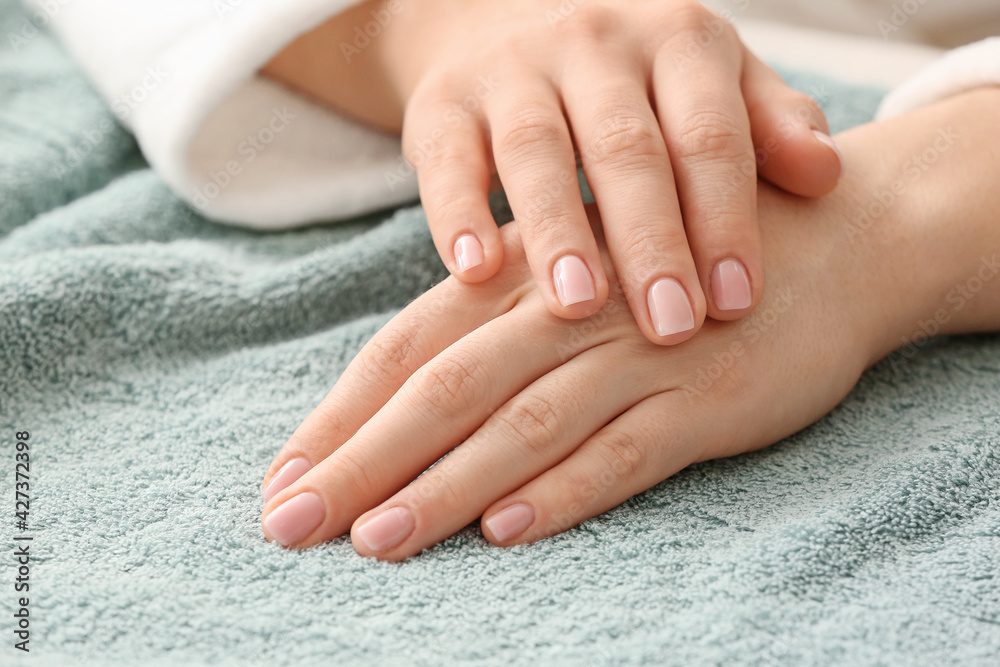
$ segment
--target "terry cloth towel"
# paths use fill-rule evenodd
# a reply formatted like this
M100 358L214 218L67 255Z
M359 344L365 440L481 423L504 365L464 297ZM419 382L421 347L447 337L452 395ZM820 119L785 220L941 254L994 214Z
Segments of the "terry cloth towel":
M418 207L278 234L265 234L209 222L181 202L141 158L134 142L52 39L42 31L17 50L0 43L0 437L4 555L0 560L0 665L437 665L464 662L497 665L995 665L1000 651L1000 417L1000 337L982 335L929 342L889 357L867 373L843 404L814 426L761 452L693 466L598 518L535 545L502 550L485 542L476 523L416 558L395 565L360 558L345 537L300 553L266 543L259 527L260 482L266 466L295 427L315 407L365 340L405 303L445 276ZM820 98L836 131L871 118L881 93L791 73L790 83ZM15 651L15 536L30 536L30 654ZM15 434L30 432L30 509L25 532L14 525ZM0 36L16 29L25 17L11 0L0 0Z

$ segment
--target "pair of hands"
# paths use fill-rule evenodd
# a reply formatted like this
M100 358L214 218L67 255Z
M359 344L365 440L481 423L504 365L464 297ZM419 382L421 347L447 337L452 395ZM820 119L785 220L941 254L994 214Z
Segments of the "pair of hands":
M285 546L308 547L351 532L353 546L362 555L400 561L442 540L481 515L483 535L497 546L525 543L563 531L656 484L693 462L732 455L766 446L818 419L841 400L867 367L935 322L940 333L1000 330L1000 280L996 280L1000 243L995 211L1000 209L1000 157L990 133L1000 106L1000 89L985 89L956 97L889 122L861 126L839 136L852 169L844 184L829 196L812 200L795 197L762 183L757 186L769 287L756 311L743 322L708 322L701 334L680 348L652 344L637 327L621 291L614 289L602 310L587 320L571 321L552 316L532 276L516 222L501 229L507 260L494 281L468 285L451 276L395 316L361 351L317 409L297 429L270 466L264 481L262 525L266 537ZM860 226L858 214L881 202L871 194L889 190L912 171L913 157L940 143L943 129L957 139L913 188L882 213L874 226ZM611 284L616 278L595 207L587 208ZM973 283L977 288L955 306L954 297Z
M506 261L494 281L470 286L451 277L427 292L390 321L353 360L322 404L303 422L273 462L265 480L262 525L267 538L286 546L309 547L349 532L359 554L400 561L448 537L481 515L483 535L497 546L528 542L558 533L611 508L696 461L736 454L770 444L819 418L844 397L870 360L874 331L865 317L874 305L850 299L851 292L868 276L844 250L842 222L832 204L801 203L763 185L761 192L770 285L756 313L742 323L708 322L700 335L679 349L649 343L635 324L621 290L613 290L601 311L588 320L568 321L551 315L532 277L515 222L501 228ZM615 269L602 242L604 268L613 282ZM596 237L601 239L598 213L588 207Z
M822 112L811 98L793 90L743 46L731 24L693 0L637 0L625 3L542 0L395 1L362 3L293 45L264 71L366 121L402 133L404 155L416 169L421 196L437 250L452 274L470 285L493 278L504 263L505 247L487 204L493 174L500 178L519 226L527 262L548 311L563 318L586 318L600 310L612 285L586 214L577 181L577 153L598 206L610 261L637 325L650 342L673 345L693 337L706 319L735 320L750 314L763 293L764 280L756 195L757 174L789 192L812 198L835 188L843 166ZM360 27L377 34L354 48ZM335 79L360 85L331 88ZM366 98L359 90L380 90Z
M874 288L891 283L881 248L852 252L844 225L856 201L838 193L818 200L801 200L763 184L759 188L770 287L754 315L742 322L708 322L700 335L679 349L650 343L635 324L621 290L613 290L602 310L588 320L570 321L552 316L533 280L515 222L501 229L507 260L494 280L469 286L452 277L427 292L390 321L353 360L322 404L302 423L270 466L264 488L263 530L268 539L301 549L349 532L359 554L400 561L442 540L481 516L484 537L497 545L518 544L556 534L615 506L696 461L732 455L768 445L818 419L845 396L867 365L886 351L895 329L885 327L887 315L899 315L891 293ZM602 241L596 208L587 207L607 273L615 281L614 267Z
M678 199L688 227L699 219L720 230L739 216L698 218L698 200L758 201L765 263L749 270L755 301L763 282L753 277L767 265L769 286L754 313L743 322L708 322L701 334L678 350L656 344L675 340L656 335L636 282L616 256L642 245L624 243L604 217L637 220L628 211L645 211L678 236L680 216L664 218L661 200L647 207L649 195L674 197L673 180L655 180L654 160L622 160L618 166L646 184L640 197L604 201L575 213L575 191L563 199L569 213L540 218L527 215L534 181L506 184L519 221L497 232L498 255L480 265L491 280L449 278L406 308L365 346L318 408L303 422L273 461L264 479L262 524L266 539L302 549L350 532L360 554L398 561L438 542L482 515L483 536L497 545L525 543L560 532L656 484L691 463L764 447L816 420L842 399L866 367L908 339L923 318L936 316L955 282L976 271L983 248L1000 248L991 213L1000 205L995 188L985 187L1000 175L992 142L971 139L992 136L989 121L1000 108L999 92L974 94L975 104L948 103L887 123L865 126L838 137L852 170L832 195L806 200L749 179L750 192L715 182L696 188L680 177ZM556 315L583 317L588 310L559 311L553 280L535 268L555 266L532 242L530 227L558 240L564 230L536 223L560 221L580 232L585 216L600 260L586 269L608 281L608 300L590 318L573 321ZM872 192L891 189L952 122L964 139L942 159L961 168L931 170L871 226L859 226L858 215L872 206ZM810 145L808 126L782 142L760 173L787 188L810 167L839 175L837 157ZM1000 328L1000 289L990 288L947 315L943 333ZM668 149L674 176L686 168L724 175L740 155L688 154L689 166L677 167ZM463 175L442 162L442 182L461 188ZM435 42L454 45L444 24L428 33ZM511 54L523 55L537 39L521 44L513 31ZM486 216L484 183L477 182L472 194ZM531 154L514 163L525 169L545 155ZM502 123L504 106L479 118ZM756 115L748 108L748 118L781 118L781 110ZM592 182L617 178L609 167L605 176L587 173ZM964 229L958 234L941 220L960 220ZM699 274L698 285L710 294L712 281ZM404 42L385 37L383 44L407 50ZM462 143L447 143L458 161ZM609 32L622 24L606 14ZM427 72L425 63L413 61L413 72Z

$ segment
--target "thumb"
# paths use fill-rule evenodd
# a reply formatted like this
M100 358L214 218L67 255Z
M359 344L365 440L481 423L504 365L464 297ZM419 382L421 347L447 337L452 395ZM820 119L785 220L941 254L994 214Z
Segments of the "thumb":
M744 48L744 65L742 88L751 126L751 134L756 153L759 175L779 187L793 194L810 197L820 196L833 190L844 170L843 158L833 139L829 135L829 126L822 110L810 96L790 88L779 75Z

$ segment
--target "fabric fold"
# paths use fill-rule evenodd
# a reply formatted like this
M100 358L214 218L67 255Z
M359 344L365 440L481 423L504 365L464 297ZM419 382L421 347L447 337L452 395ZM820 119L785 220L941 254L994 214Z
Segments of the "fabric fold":
M50 24L118 116L135 134L148 161L180 197L210 218L257 228L278 229L323 220L343 219L416 199L416 176L401 156L399 139L312 103L301 96L257 75L257 70L297 36L353 4L352 0L303 0L275 4L260 0L180 0L169 3L144 2L139 5L121 0L78 0L61 4L51 0L30 0L28 5L50 17Z

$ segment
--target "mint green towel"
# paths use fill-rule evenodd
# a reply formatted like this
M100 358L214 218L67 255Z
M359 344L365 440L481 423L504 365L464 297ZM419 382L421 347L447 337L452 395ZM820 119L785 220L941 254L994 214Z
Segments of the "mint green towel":
M444 277L419 207L277 235L243 231L204 220L173 197L55 41L43 32L18 42L28 19L12 0L0 2L0 173L0 437L4 547L0 577L0 664L51 665L438 665L470 660L485 664L858 665L995 665L1000 659L1000 339L988 336L943 340L922 347L912 359L896 354L866 374L848 399L820 423L762 452L694 466L602 516L535 546L500 549L486 543L475 523L436 548L399 565L360 558L345 537L300 554L266 543L259 528L261 478L269 461L368 338L401 306ZM793 84L820 97L836 130L868 120L881 94L802 74L788 74ZM31 535L29 655L16 651L15 535ZM14 528L15 432L30 431L30 511L27 532Z

